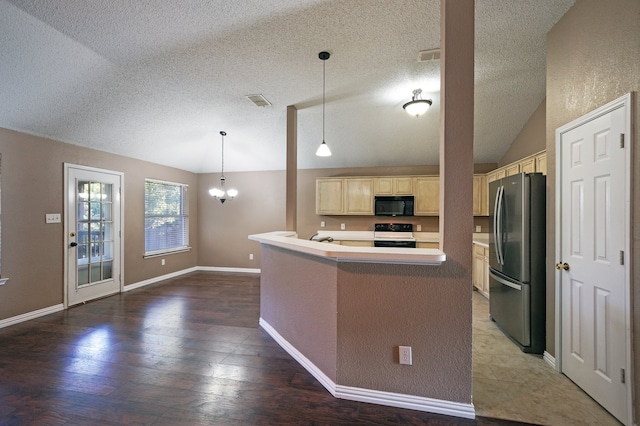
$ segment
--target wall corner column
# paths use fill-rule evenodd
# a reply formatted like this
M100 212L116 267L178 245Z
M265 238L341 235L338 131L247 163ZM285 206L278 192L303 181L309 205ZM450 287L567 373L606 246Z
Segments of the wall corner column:
M295 106L289 105L287 109L286 152L286 209L285 213L286 219L286 231L297 231L297 110Z

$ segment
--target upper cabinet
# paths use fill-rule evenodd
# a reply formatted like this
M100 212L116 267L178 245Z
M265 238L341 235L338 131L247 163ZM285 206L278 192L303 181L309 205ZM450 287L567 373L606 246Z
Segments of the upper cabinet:
M343 198L343 178L322 178L316 180L316 214L321 215L338 215L343 214L344 209Z
M385 176L383 177L349 177L317 178L316 183L316 215L374 215L374 196L414 195L414 216L438 216L440 212L440 176ZM473 216L489 216L488 183L518 173L540 172L546 174L547 169L546 152L543 151L485 174L474 174L473 179Z
M473 176L473 216L488 216L488 191L487 176L478 174Z
M348 215L373 215L373 178L345 178L344 181L345 195L344 199L345 211L344 213Z
M439 176L422 176L413 178L414 196L414 215L419 216L439 216L440 187Z
M547 173L547 158L546 151L542 152L535 155L535 170L544 174L545 176Z
M413 195L413 177L375 177L374 180L374 195L390 196L395 195Z
M524 158L516 162L504 166L486 174L488 183L501 178L519 173L528 173L539 172L546 175L547 170L546 151L542 151L535 154Z
M321 215L373 215L373 178L320 178L316 180L316 214Z

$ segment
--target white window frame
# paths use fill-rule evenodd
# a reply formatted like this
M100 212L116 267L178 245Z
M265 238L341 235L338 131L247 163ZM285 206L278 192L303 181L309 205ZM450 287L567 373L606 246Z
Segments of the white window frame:
M144 258L188 251L192 248L189 245L189 210L188 185L186 184L148 178L145 178L144 193L144 239ZM181 244L170 247L165 247L158 249L148 249L147 244L148 236L147 220L151 218L177 218L182 227L183 240ZM177 214L160 214L147 212L147 200L148 194L147 189L148 183L167 185L181 188L182 193L181 198L180 212Z

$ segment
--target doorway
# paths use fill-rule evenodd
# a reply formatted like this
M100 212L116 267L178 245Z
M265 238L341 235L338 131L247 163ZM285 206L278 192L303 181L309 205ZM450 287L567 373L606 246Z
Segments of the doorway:
M557 368L624 424L631 424L631 394L630 273L627 264L630 260L630 208L631 192L630 161L631 97L630 93L556 130L556 151L558 158L558 177L556 183L556 250L558 262L556 266L556 328Z
M116 293L122 291L122 274L121 261L122 257L121 224L123 213L121 198L123 174L104 170L75 165L65 164L65 185L67 196L65 203L65 221L64 225L65 239L65 303L67 307Z

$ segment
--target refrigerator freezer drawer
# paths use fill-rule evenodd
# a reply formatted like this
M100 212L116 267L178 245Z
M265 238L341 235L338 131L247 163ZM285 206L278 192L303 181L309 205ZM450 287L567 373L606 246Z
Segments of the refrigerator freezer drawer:
M531 346L530 301L530 285L523 283L515 282L497 274L493 271L490 271L490 314L492 318L503 331L522 346Z

